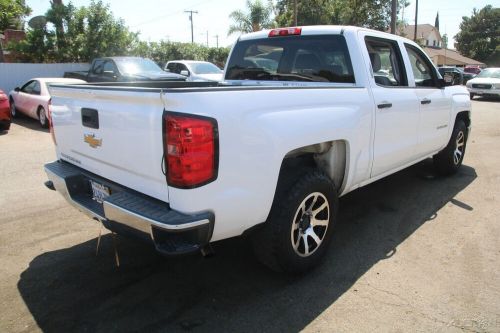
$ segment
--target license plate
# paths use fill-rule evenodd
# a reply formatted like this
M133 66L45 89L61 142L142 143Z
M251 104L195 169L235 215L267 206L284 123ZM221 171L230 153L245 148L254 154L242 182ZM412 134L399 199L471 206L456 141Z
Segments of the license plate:
M111 193L109 187L106 186L96 182L90 180L90 183L92 191L93 200L98 201L96 202L102 203L104 199L108 197Z

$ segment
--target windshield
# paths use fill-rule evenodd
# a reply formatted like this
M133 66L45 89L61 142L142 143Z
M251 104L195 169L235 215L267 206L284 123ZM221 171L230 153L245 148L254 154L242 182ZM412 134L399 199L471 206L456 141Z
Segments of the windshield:
M155 72L162 71L160 67L150 59L138 58L128 58L124 59L116 59L115 61L121 73L134 74L148 72Z
M218 68L218 67L211 63L191 63L190 66L195 74L221 74L222 70Z
M318 36L293 36L277 37L254 40L241 41L237 43L231 57L227 69L226 80L288 81L331 82L354 83L354 75L345 40L343 36L332 36L320 35Z
M500 68L488 68L490 69L485 69L475 77L478 78L496 78L500 79Z

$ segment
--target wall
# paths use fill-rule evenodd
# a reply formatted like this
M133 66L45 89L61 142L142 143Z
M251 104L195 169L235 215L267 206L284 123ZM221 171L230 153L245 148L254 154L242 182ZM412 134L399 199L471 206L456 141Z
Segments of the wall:
M89 64L85 63L69 63L47 64L16 63L15 63L0 63L0 89L7 93L14 88L23 84L30 79L38 77L63 77L64 72L69 71L84 71L89 69Z
M433 30L429 35L427 38L427 42L426 46L435 47L442 47L440 37L437 31L438 30Z

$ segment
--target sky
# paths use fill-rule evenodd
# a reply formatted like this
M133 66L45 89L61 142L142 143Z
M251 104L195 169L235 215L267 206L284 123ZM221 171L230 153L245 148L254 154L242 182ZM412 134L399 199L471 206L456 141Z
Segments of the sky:
M139 1L121 0L102 0L108 4L115 17L121 17L130 29L140 33L141 40L152 41L167 40L179 42L191 42L191 32L189 14L185 10L199 11L193 15L194 31L194 42L207 44L207 31L208 33L208 46L216 47L218 35L219 46L230 46L237 39L238 35L227 36L227 31L231 21L228 16L232 11L245 8L246 0L143 0ZM441 34L447 33L450 40L449 47L453 48L453 36L458 33L462 16L470 16L474 8L480 9L489 4L500 8L500 0L419 0L419 9L418 24L428 23L433 25L437 12L439 11ZM32 16L43 15L50 6L50 0L27 0L26 4L32 8ZM414 24L415 8L415 0L410 0L410 5L398 17L404 17L408 24ZM75 6L87 6L91 0L71 0ZM70 1L63 0L64 4Z

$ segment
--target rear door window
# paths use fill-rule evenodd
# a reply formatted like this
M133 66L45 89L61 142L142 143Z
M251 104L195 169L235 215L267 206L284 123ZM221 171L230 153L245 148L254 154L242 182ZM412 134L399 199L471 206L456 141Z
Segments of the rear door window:
M320 35L316 36L295 36L275 37L263 39L242 41L238 42L233 51L227 69L226 80L288 81L328 82L347 83L354 83L355 81L351 62L344 36L338 35L334 36L328 35Z
M366 37L365 41L369 56L375 81L377 85L387 87L404 86L408 85L402 58L397 41L370 37Z

